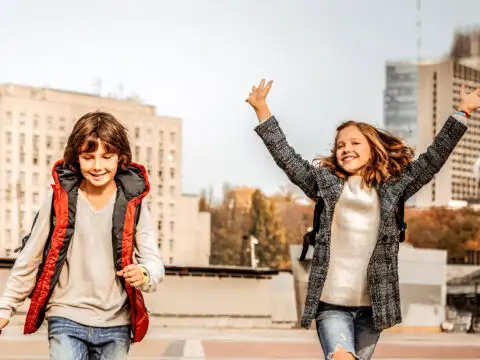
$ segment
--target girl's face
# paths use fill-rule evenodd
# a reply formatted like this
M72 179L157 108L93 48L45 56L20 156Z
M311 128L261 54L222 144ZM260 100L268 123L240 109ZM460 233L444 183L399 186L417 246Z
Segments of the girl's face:
M102 142L98 139L98 146L96 151L88 153L86 152L80 152L79 159L80 169L83 176L90 185L96 187L105 187L112 183L117 172L119 158L117 153L107 153Z
M363 134L356 126L352 125L341 130L338 134L336 142L336 156L337 162L344 171L351 175L361 175L361 172L371 158L371 148L366 137Z

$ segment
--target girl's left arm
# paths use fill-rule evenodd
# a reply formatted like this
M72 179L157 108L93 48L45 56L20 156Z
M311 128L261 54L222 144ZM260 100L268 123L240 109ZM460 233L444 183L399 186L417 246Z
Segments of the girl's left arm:
M135 255L138 265L146 272L146 281L144 285L138 288L145 292L156 292L158 284L162 282L165 275L165 270L164 265L161 259L156 234L153 226L151 216L146 201L142 201L141 206L141 210L139 220L136 229L136 244Z
M457 112L449 116L446 122L425 153L422 154L406 168L402 178L409 179L404 194L405 201L421 189L425 185L430 182L433 178L441 169L466 131L467 129L467 120L471 113L480 108L480 89L477 89L467 94L463 85L460 92L460 106Z

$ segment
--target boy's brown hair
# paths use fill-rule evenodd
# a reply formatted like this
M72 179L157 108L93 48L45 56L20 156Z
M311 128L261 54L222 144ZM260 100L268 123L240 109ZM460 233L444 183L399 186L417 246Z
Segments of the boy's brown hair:
M83 152L95 152L98 147L97 139L101 141L107 152L119 155L119 167L124 168L128 167L132 161L132 155L126 127L119 122L114 116L106 112L97 111L87 113L80 118L75 125L68 139L63 158L67 166L77 167L79 155Z

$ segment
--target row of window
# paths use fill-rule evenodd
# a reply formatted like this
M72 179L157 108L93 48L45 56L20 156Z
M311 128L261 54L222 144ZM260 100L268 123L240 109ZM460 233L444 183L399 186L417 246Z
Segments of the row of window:
M19 126L24 127L28 126L32 126L34 129L39 127L41 119L40 115L34 114L32 118L29 118L26 113L22 112L16 118L18 121ZM14 117L11 111L6 111L5 116L5 126L9 126L13 125ZM65 117L59 117L59 131L66 131L66 125L67 121ZM46 116L47 129L53 130L54 119L53 116Z
M154 130L151 128L143 128L144 132L144 137L142 137L142 129L136 126L135 131L135 139L137 140L141 140L152 141L154 137ZM169 133L169 140L170 144L175 144L176 140L176 133L172 131L172 132ZM163 130L159 130L158 135L158 139L159 144L163 144L164 140L164 132Z

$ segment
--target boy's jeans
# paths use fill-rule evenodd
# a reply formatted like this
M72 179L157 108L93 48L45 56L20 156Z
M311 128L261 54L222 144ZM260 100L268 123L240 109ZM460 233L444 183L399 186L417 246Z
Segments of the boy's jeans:
M126 360L127 358L130 346L130 326L105 327L105 328L85 326L61 317L50 317L48 320L48 334L51 360Z

